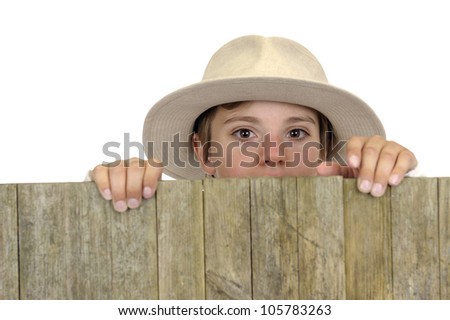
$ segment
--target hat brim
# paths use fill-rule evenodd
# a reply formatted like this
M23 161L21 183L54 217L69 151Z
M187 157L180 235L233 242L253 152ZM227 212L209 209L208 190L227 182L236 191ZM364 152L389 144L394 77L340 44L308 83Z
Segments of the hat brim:
M340 140L347 140L353 136L368 136L379 135L385 137L385 132L382 124L374 112L366 103L356 96L346 91L328 84L289 78L271 77L242 77L203 81L180 89L166 96L154 105L149 111L144 122L143 141L147 157L154 157L162 161L165 165L164 173L173 178L196 179L202 179L204 175L199 165L194 159L192 147L188 147L194 123L197 117L209 108L222 104L239 101L275 101L296 104L309 107L322 113L332 123L336 137Z

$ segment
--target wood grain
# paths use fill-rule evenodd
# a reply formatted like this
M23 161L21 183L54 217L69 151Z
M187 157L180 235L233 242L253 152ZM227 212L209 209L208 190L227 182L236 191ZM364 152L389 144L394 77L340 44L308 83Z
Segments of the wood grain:
M439 249L439 233L437 179L433 178L412 178L404 180L401 185L391 189L392 227L393 277L393 299L440 299Z
M384 197L376 198L358 191L355 180L347 178L344 183L345 233L345 250L347 299L392 299L393 286L392 279L392 255L391 251L392 241L391 237L390 188L387 189Z
M252 299L251 255L250 212L249 181L245 179L221 179L216 181L207 178L204 182L205 229L206 299Z
M0 185L0 300L6 299L7 300L19 298L19 277L18 270L19 266L18 257L18 242L17 219L17 185Z
M144 200L139 209L129 210L124 213L112 212L112 223L112 299L118 299L153 300L158 299L158 275L156 213L156 200L153 198L149 200Z
M252 252L253 299L299 299L298 280L299 269L298 262L297 214L296 178L281 178L275 179L261 178L251 180L251 206Z
M304 177L297 180L298 214L299 277L300 291L300 299L345 299L345 278L344 233L344 215L342 199L342 177L318 178L310 178Z
M161 182L158 188L157 201L158 214L157 218L158 232L158 257L159 279L159 299L205 299L204 251L203 208L202 181L181 180L176 182L171 181Z
M111 240L110 203L100 198L93 184L74 184L26 184L18 186L19 199L18 212L19 216L20 258L20 291L21 299L110 299L112 290L111 283Z
M440 279L441 299L446 300L450 300L450 178L439 178L439 220L440 250Z

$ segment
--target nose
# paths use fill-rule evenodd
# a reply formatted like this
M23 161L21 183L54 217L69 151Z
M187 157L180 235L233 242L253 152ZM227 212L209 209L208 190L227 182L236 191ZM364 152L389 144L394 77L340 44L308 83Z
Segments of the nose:
M286 162L286 155L285 148L287 147L287 143L282 139L278 136L267 134L269 135L265 135L263 140L261 143L261 156L263 163L267 166L273 167L277 166L282 165Z

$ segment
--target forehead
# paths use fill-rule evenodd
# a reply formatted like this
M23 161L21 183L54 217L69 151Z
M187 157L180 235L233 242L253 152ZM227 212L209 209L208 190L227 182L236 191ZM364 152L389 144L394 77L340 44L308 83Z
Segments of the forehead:
M232 105L229 107L218 107L216 115L217 118L226 118L238 116L249 116L262 118L281 117L306 116L316 120L318 119L318 112L313 109L307 107L294 104L268 101L250 101Z

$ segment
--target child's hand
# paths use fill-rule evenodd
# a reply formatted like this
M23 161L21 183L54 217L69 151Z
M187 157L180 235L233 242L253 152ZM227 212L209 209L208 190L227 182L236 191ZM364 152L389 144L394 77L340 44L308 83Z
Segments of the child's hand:
M105 165L99 165L94 168L91 175L92 179L96 184L103 197L107 200L112 200L116 211L123 212L130 208L136 208L140 205L142 198L146 199L151 198L154 194L162 174L163 166L151 166L148 161L136 158Z
M370 193L374 196L378 197L383 195L388 184L394 186L400 184L406 174L417 166L417 161L413 153L399 144L391 141L387 141L383 138L379 136L371 137L352 137L347 144L346 159L349 167L341 166L336 163L323 162L317 169L318 175L324 176L339 175L350 178L357 178L358 189L364 193Z

